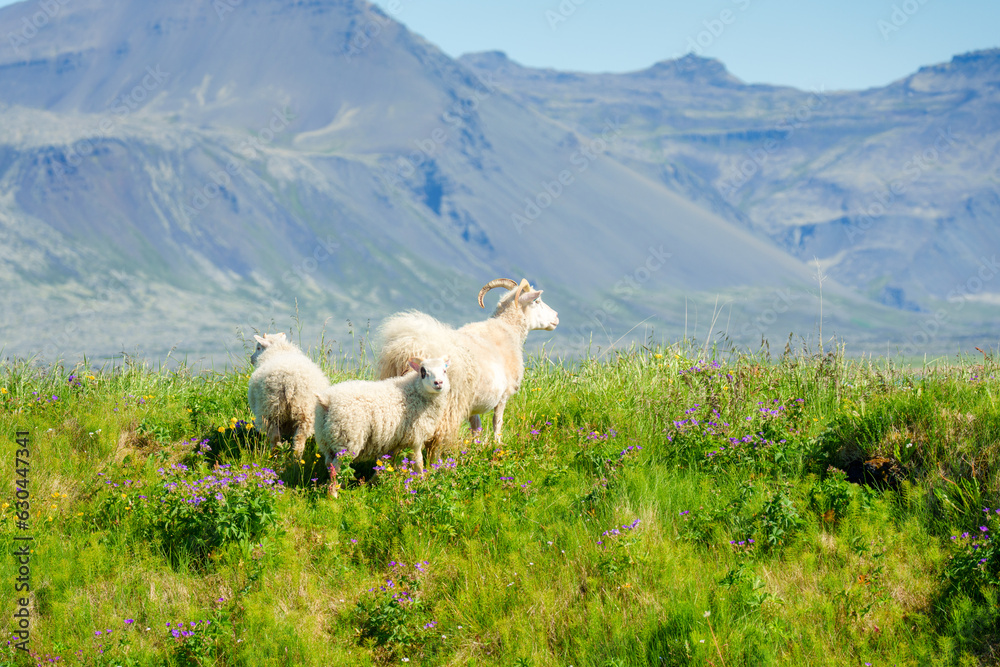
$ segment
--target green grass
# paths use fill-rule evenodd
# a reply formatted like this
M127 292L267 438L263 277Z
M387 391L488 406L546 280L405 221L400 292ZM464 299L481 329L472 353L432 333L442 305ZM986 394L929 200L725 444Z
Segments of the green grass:
M31 656L0 643L0 664L35 664L58 654L64 663L95 665L570 665L994 665L1000 640L1000 552L986 536L1000 527L1000 421L995 362L909 369L831 354L770 359L749 355L700 359L685 345L631 350L571 364L533 358L522 386L506 410L505 446L467 432L451 457L423 478L410 478L408 460L384 461L373 483L371 466L357 465L357 479L331 499L311 440L301 461L292 461L286 448L272 457L246 423L248 367L227 373L153 369L130 363L116 369L41 369L19 362L0 366L0 432L6 445L1 476L10 489L25 476L32 497L27 531L19 527L13 491L0 504L4 588L0 631L14 632L17 536L31 535ZM15 432L30 433L30 469L15 466ZM372 372L336 365L327 369L337 380Z

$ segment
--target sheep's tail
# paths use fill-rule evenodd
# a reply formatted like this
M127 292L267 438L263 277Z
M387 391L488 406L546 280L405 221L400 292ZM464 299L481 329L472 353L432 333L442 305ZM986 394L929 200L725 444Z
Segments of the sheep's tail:
M378 329L379 345L376 368L378 379L401 376L409 370L408 361L411 357L429 358L448 354L450 336L454 330L427 314L417 311L409 311L393 315L386 319Z

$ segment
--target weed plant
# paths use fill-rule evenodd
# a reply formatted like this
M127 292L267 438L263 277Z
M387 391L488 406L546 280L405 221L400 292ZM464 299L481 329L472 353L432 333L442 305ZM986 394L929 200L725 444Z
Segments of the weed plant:
M249 366L225 373L154 369L127 360L117 368L43 368L16 361L0 365L0 430L7 445L0 474L8 489L29 488L30 506L20 505L12 490L0 502L0 539L5 565L0 664L161 665L564 665L604 667L642 665L997 665L1000 640L1000 550L991 537L1000 530L1000 387L993 358L920 369L845 357L842 350L820 354L701 354L690 345L636 347L571 363L536 356L509 407L503 445L486 432L470 433L421 477L407 456L370 462L341 460L339 498L328 494L328 476L311 440L301 458L293 458L286 444L271 453L254 429L245 398ZM17 650L14 619L15 537L32 536L30 653ZM334 378L371 377L371 367L335 367L322 349L317 355ZM30 434L29 467L15 465L17 431Z

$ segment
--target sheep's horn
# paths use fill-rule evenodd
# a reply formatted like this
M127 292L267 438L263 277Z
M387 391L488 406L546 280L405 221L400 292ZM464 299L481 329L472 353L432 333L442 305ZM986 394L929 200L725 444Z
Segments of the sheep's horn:
M492 280L481 289L478 297L478 301L481 308L485 308L484 301L484 297L487 292L497 287L504 287L508 289L513 289L518 287L518 283L511 279L506 279L500 278Z

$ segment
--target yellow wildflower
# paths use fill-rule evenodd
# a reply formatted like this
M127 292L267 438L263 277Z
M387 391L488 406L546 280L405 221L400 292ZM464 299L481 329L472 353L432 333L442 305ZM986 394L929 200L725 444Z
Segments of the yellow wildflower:
M221 425L218 429L218 432L223 433L225 432L225 427L221 427Z
M661 359L663 355L659 353L657 353L653 355L655 359Z
M8 392L7 388L3 387L5 388L0 388L0 394L7 394Z

